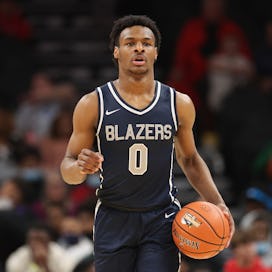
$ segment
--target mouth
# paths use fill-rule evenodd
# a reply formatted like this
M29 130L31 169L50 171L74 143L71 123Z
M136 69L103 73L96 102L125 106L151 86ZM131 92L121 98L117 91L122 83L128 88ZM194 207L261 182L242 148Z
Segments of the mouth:
M137 66L141 66L145 64L146 62L145 57L141 55L139 55L135 56L132 60L132 63Z

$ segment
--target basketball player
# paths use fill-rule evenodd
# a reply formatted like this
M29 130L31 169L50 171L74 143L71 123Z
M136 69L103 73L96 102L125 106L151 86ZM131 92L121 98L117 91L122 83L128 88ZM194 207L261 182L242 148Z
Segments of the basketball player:
M155 23L149 17L129 15L119 19L114 23L110 38L110 43L114 58L118 65L118 78L83 96L75 108L73 120L73 132L69 141L66 154L61 165L61 170L64 180L69 184L80 184L85 180L87 175L100 171L101 175L101 184L97 191L98 201L96 211L94 232L95 264L96 272L116 271L121 272L177 272L179 264L178 253L172 239L171 228L173 219L180 208L175 196L175 188L172 182L173 155L175 150L178 162L192 185L202 198L219 206L225 213L229 220L233 234L234 228L233 219L214 183L206 165L196 150L192 129L195 118L195 111L192 102L188 96L178 92L154 79L154 63L157 59L161 40L161 35ZM97 151L93 150L94 144L98 147Z

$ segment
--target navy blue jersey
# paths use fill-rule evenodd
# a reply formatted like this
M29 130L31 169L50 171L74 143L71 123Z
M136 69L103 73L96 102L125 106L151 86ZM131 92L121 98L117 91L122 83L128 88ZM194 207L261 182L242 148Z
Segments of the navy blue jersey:
M177 129L177 118L175 106L175 90L157 81L156 82L155 94L152 101L145 109L139 110L126 103L119 95L112 82L106 84L97 88L99 99L99 121L97 131L97 141L98 149L104 157L103 168L101 172L101 184L97 191L97 195L104 204L122 209L142 210L165 206L174 201L176 188L173 185L172 175L174 144L174 139Z

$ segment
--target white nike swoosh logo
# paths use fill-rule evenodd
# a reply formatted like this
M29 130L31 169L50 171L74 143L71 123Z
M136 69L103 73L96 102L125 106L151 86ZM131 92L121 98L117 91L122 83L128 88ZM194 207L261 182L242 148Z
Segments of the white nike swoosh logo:
M169 214L165 213L165 217L166 219L170 217L176 213L174 212L173 212Z
M110 115L120 110L120 107L119 109L111 110L113 111L106 110L106 114L105 112L106 115Z

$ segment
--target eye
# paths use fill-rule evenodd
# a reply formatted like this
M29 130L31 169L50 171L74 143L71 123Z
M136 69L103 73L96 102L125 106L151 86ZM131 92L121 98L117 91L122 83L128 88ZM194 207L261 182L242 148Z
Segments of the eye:
M133 42L128 42L125 44L129 47L135 46L133 45L136 43Z
M147 42L144 42L143 45L147 47L151 46L151 44Z

